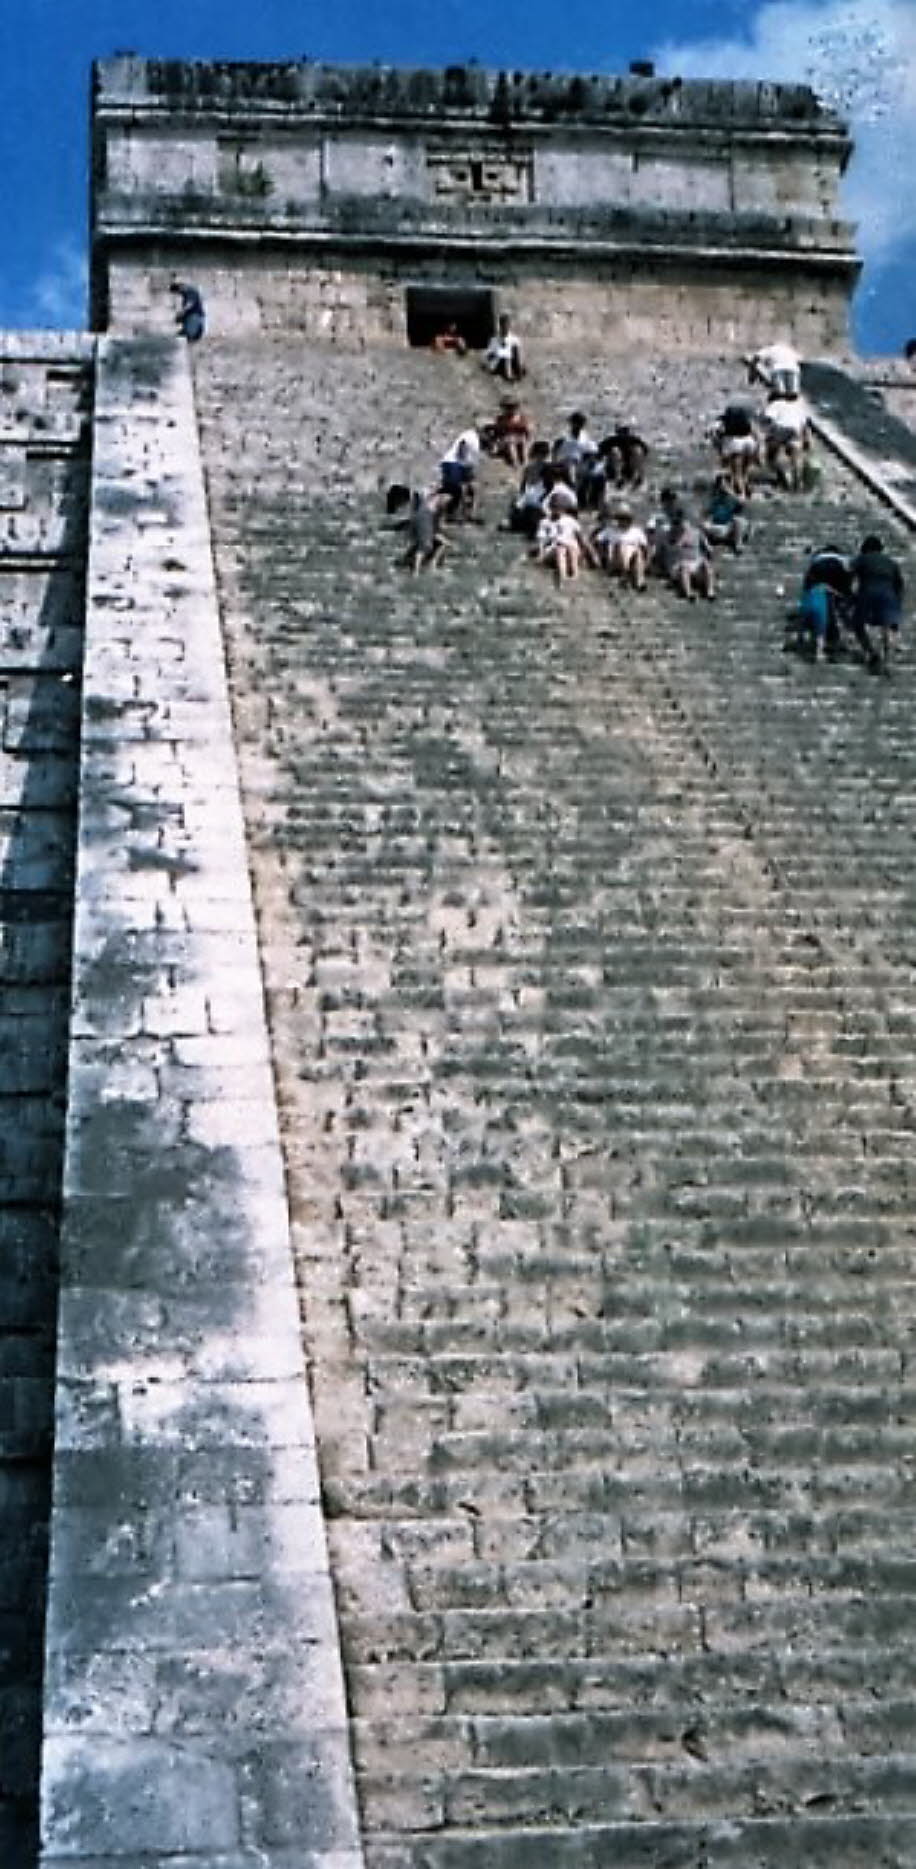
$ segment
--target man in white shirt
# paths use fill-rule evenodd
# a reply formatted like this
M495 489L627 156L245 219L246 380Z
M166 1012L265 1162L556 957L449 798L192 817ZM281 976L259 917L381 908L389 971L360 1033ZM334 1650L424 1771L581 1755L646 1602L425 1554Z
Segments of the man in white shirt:
M790 344L780 341L760 348L749 360L751 380L762 375L774 390L785 396L799 395L801 386L801 360L799 354Z
M475 478L481 450L480 432L477 424L472 424L458 436L442 459L440 465L440 486L449 499L447 517L472 517L474 509L476 494Z
M502 377L507 381L519 381L524 373L520 341L512 330L508 313L500 313L498 317L497 330L490 339L484 354L484 365L493 373Z

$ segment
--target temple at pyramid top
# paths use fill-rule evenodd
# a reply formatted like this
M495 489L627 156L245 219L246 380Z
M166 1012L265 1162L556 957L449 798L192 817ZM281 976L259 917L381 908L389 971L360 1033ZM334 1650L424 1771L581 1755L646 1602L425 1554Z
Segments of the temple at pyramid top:
M92 316L98 329L168 328L168 281L176 274L194 279L206 297L211 332L288 328L340 344L426 342L441 323L457 323L472 344L486 342L499 306L511 306L514 320L553 341L705 351L792 333L809 351L845 350L849 299L858 271L852 228L837 213L838 184L852 149L846 125L805 85L677 79L643 66L623 77L488 71L471 63L438 71L317 64L185 63L120 56L93 68Z

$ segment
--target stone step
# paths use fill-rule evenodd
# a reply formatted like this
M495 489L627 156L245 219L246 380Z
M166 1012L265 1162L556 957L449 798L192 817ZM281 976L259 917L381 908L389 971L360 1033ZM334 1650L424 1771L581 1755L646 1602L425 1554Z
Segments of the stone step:
M845 1604L867 1595L884 1604L916 1595L916 1558L897 1553L886 1555L876 1548L833 1556L810 1551L799 1554L747 1556L726 1548L720 1555L713 1547L681 1559L595 1555L590 1558L510 1558L500 1563L466 1557L456 1562L396 1562L383 1537L376 1540L383 1556L376 1576L360 1527L351 1540L358 1548L358 1562L352 1559L337 1527L332 1529L338 1599L344 1612L358 1609L366 1593L381 1588L394 1609L444 1615L452 1611L475 1613L533 1610L540 1614L588 1612L625 1614L630 1607L648 1603L674 1611L681 1606L717 1610L722 1603L755 1606L814 1596L822 1607L829 1598Z
M772 1401L789 1391L798 1407L809 1385L827 1384L831 1394L858 1394L876 1384L875 1394L892 1393L903 1378L901 1350L893 1348L869 1348L841 1354L803 1345L755 1353L751 1350L730 1357L708 1358L672 1351L616 1353L597 1355L551 1352L473 1354L435 1358L373 1357L365 1363L368 1403L374 1394L384 1394L411 1405L438 1397L481 1398L492 1407L511 1401L518 1394L610 1392L611 1404L616 1390L692 1397L701 1386L705 1396L737 1394L744 1410L758 1394ZM317 1381L330 1396L348 1366L324 1366ZM518 1273L518 1261L507 1253L503 1269L506 1278ZM813 1386L813 1393L823 1395L823 1388Z
M586 1726L593 1713L619 1710L624 1723L650 1709L686 1730L698 1724L705 1734L707 1720L770 1708L776 1723L810 1707L850 1708L850 1720L894 1724L912 1719L912 1655L906 1641L893 1656L877 1650L827 1648L781 1654L732 1655L724 1684L721 1656L715 1653L545 1657L520 1660L507 1655L496 1661L444 1659L414 1662L407 1659L351 1661L348 1677L355 1716L367 1722L394 1717L402 1707L412 1716L493 1717L531 1718L537 1727L549 1715L574 1715ZM863 1683L881 1681L883 1693L856 1700ZM421 1642L429 1619L418 1619ZM371 1655L373 1643L367 1632L364 1645Z
M826 1816L815 1805L790 1814L714 1823L604 1822L547 1827L535 1821L527 1827L429 1832L410 1838L382 1833L367 1839L366 1869L534 1869L618 1869L698 1869L779 1869L797 1859L801 1848L806 1869L870 1869L881 1860L891 1869L905 1869L916 1856L916 1819L909 1814Z
M813 1477L801 1466L756 1468L736 1464L729 1472L696 1456L680 1470L645 1453L608 1472L598 1436L589 1444L579 1435L575 1447L558 1444L553 1467L539 1467L530 1448L528 1464L522 1444L516 1462L495 1483L491 1466L476 1467L471 1458L419 1478L410 1465L382 1474L365 1472L366 1434L337 1435L328 1442L323 1472L324 1507L331 1518L383 1519L497 1512L501 1501L516 1506L519 1514L594 1512L616 1514L688 1511L698 1513L812 1513L844 1509L906 1514L910 1504L906 1466L891 1467L865 1454L851 1465L839 1454L832 1462L824 1460ZM478 1455L498 1451L483 1437L476 1437Z
M434 1748L417 1774L415 1746L398 1771L398 1748L393 1744L390 1772L361 1770L357 1754L357 1783L366 1830L440 1830L446 1826L489 1829L519 1825L563 1829L617 1822L748 1822L764 1811L792 1809L801 1824L810 1810L829 1808L833 1816L855 1818L865 1804L908 1818L913 1814L916 1756L905 1753L864 1760L850 1754L795 1757L783 1767L766 1757L733 1766L689 1762L594 1767L565 1765L557 1768L491 1771L437 1766Z
M706 1605L644 1602L608 1602L590 1609L458 1608L445 1611L409 1612L386 1603L348 1613L341 1628L347 1663L436 1661L450 1665L468 1662L499 1667L505 1662L588 1661L600 1666L712 1655L718 1658L720 1695L727 1699L731 1666L743 1670L754 1657L770 1659L786 1650L808 1668L829 1651L874 1658L885 1644L896 1644L896 1629L911 1615L912 1599L906 1596L876 1597L829 1592L815 1598L804 1592L738 1603L724 1599ZM883 1663L870 1675L864 1661L859 1691L879 1693L883 1682Z

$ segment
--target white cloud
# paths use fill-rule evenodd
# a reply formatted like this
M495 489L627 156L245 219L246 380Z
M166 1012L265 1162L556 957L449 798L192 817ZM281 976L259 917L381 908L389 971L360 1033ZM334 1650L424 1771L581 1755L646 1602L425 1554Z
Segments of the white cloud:
M64 240L58 243L32 289L28 320L29 325L39 328L85 329L88 320L87 299L88 268L85 254L75 241Z
M767 0L749 24L747 38L721 38L657 46L654 55L659 70L688 77L771 79L811 83L826 102L840 109L850 122L856 147L841 195L843 212L858 223L858 245L868 263L883 262L916 235L916 189L913 185L912 161L916 138L916 0Z

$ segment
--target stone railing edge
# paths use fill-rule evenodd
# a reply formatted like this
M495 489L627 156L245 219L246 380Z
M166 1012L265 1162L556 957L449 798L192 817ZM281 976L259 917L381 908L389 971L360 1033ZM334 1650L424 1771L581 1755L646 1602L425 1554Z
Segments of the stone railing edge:
M177 1861L189 1869L362 1869L339 1649L292 1269L282 1163L190 372L178 339L98 340L61 1280L42 1773L42 1869L130 1869Z

